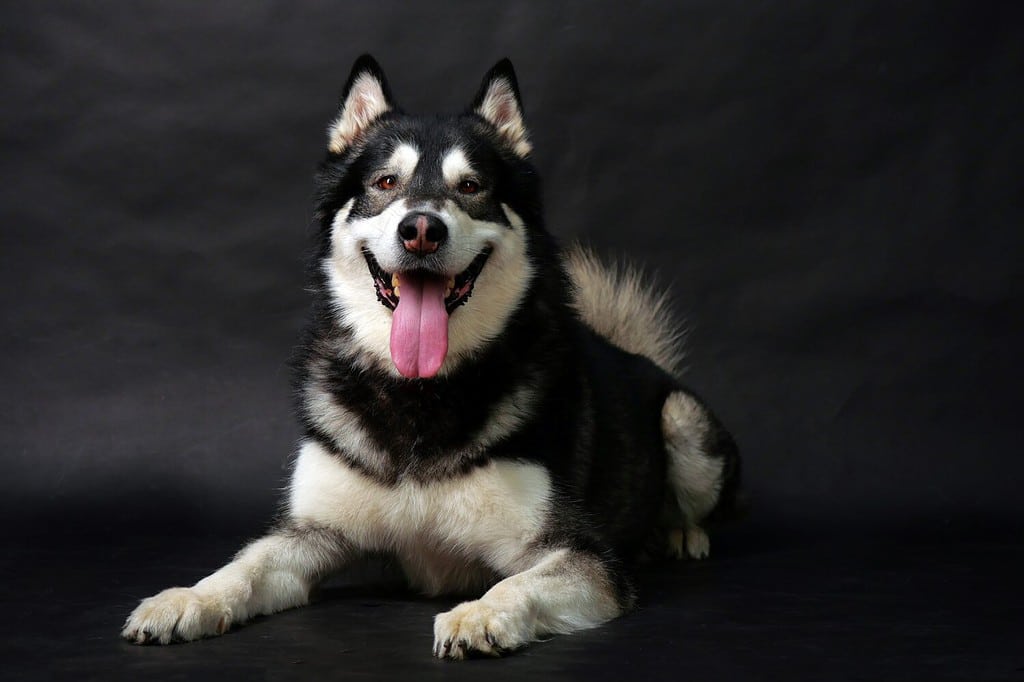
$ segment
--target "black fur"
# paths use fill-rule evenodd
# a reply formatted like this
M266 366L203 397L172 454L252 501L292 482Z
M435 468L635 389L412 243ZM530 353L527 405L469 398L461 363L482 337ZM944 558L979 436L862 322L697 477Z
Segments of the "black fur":
M423 481L459 475L496 457L535 461L545 465L556 485L556 512L541 543L578 549L603 557L624 606L632 603L632 591L618 564L638 556L658 520L665 496L666 455L661 428L661 409L669 393L682 387L648 359L624 352L590 330L570 307L568 293L573 285L564 271L558 245L544 227L538 176L532 164L504 143L492 126L471 111L450 117L413 117L403 114L392 101L392 108L350 147L323 160L316 181L317 240L310 269L313 308L305 339L295 360L299 415L307 433L349 463L388 486L407 478ZM353 215L367 215L378 209L367 195L366 181L402 140L414 142L426 158L457 143L469 151L473 167L485 169L490 202L465 207L473 216L508 223L495 207L504 202L525 220L528 257L538 273L502 335L473 359L441 378L410 380L396 377L360 361L351 348L351 335L333 310L321 262L330 252L331 222L339 209L354 198ZM384 466L364 461L318 427L306 399L311 384L330 395L357 416L387 459ZM469 447L497 403L526 382L534 386L539 396L522 428L484 452ZM504 60L486 76L474 104L479 104L492 78L504 78L518 91L511 64ZM732 440L717 426L708 436L714 451L728 457ZM360 59L341 99L361 70L373 73L387 87L379 67L372 60ZM425 180L416 189L425 201L439 195L440 190ZM470 302L452 315L467 314L474 304Z
M313 301L310 321L294 361L298 413L307 435L286 508L272 534L251 544L228 566L190 588L167 590L139 604L121 634L137 644L222 634L232 621L305 603L309 586L363 553L393 547L412 582L432 590L481 588L516 572L520 577L435 619L435 656L460 658L476 649L497 654L553 630L599 624L632 607L635 599L628 564L647 550L662 520L673 524L672 544L675 549L682 527L695 555L705 540L682 514L703 514L718 497L732 504L739 472L735 444L704 404L672 396L669 451L662 431L666 398L684 388L649 359L623 351L595 333L574 311L575 292L558 246L543 225L538 177L530 161L515 76L506 59L487 73L474 107L457 117L410 117L397 109L378 63L365 56L353 68L316 182L317 239L309 272ZM671 482L686 498L668 495L667 469L680 456L725 458L724 479ZM538 463L547 476L542 489L521 490L539 467L494 466L480 477L467 476L474 468L503 460ZM432 202L451 239L425 239ZM445 347L449 298L456 331L452 348ZM324 450L368 479L323 462ZM414 211L415 240L396 229ZM470 165L453 156L444 179L444 159L456 145ZM373 346L389 336L391 354ZM495 275L472 285L494 263ZM404 141L416 149L396 152Z

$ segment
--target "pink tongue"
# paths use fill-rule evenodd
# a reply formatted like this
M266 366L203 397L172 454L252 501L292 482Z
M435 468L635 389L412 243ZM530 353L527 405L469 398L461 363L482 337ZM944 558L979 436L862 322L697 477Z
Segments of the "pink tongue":
M410 378L431 378L438 372L446 356L448 345L448 315L444 304L445 290L444 280L415 273L399 273L399 301L393 315L390 343L391 355L396 367L403 376Z

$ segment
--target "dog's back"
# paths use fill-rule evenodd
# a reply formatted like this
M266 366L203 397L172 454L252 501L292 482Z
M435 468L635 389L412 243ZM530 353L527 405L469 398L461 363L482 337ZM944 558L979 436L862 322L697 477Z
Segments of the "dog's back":
M646 549L653 530L675 555L705 556L709 545L701 523L732 494L738 471L735 445L712 413L678 382L680 334L666 303L634 270L605 268L583 251L561 252L543 223L539 189L514 72L506 59L489 71L468 111L450 117L407 115L395 104L380 65L366 55L353 66L317 179L315 268L310 272L315 311L296 363L299 415L305 430L279 526L241 551L234 560L189 588L170 588L140 603L121 633L134 642L185 640L223 633L235 623L307 603L311 588L326 575L374 553L387 553L403 566L411 584L429 593L488 590L434 619L434 655L461 659L473 652L497 655L549 634L594 627L629 610L634 594L626 564Z
M667 460L668 494L660 524L667 528L668 554L703 558L709 552L709 542L701 524L706 519L727 519L735 515L740 478L740 459L734 440L718 419L696 395L680 383L685 331L670 305L667 290L661 290L637 268L627 264L605 265L592 251L576 246L566 251L565 266L570 280L576 284L573 305L582 321L596 333L618 348L647 359L671 378L672 387L658 407ZM620 410L632 409L625 401L644 397L623 395ZM602 395L614 396L616 392L612 386L605 386Z

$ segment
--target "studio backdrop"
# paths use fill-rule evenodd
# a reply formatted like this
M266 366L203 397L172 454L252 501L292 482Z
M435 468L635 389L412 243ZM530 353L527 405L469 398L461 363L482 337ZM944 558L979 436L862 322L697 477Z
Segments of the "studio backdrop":
M398 102L409 111L457 111L467 106L485 70L506 55L517 69L552 231L563 241L583 240L609 259L627 259L649 268L689 326L686 382L712 404L740 441L755 523L839 523L858 528L1019 526L1024 516L1020 414L1024 232L1021 183L1023 11L1018 3L766 3L638 2L369 3L305 1L177 3L6 3L1 14L0 241L0 444L5 532L59 534L258 532L273 511L299 432L293 420L287 363L306 314L305 255L310 243L312 178L347 70L359 53L373 52L388 73Z

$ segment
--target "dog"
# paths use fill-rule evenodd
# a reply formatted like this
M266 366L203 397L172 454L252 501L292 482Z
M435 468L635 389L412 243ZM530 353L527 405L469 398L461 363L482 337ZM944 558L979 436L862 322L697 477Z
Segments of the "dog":
M697 396L679 382L680 334L665 299L634 269L606 266L581 247L563 250L544 226L538 180L514 69L506 58L488 71L469 109L457 116L410 116L397 107L379 63L366 54L355 62L328 133L327 154L316 176L316 237L311 263L312 313L294 364L298 412L304 430L280 519L269 534L244 547L230 563L190 587L169 589L142 601L128 618L121 635L133 643L186 641L222 633L254 617L304 605L317 582L370 553L394 556L412 587L428 595L453 594L477 596L435 617L433 655L445 659L510 653L543 636L595 627L630 610L636 599L631 570L640 558L654 553L703 559L710 550L704 522L733 508L741 472L736 444L721 423Z

